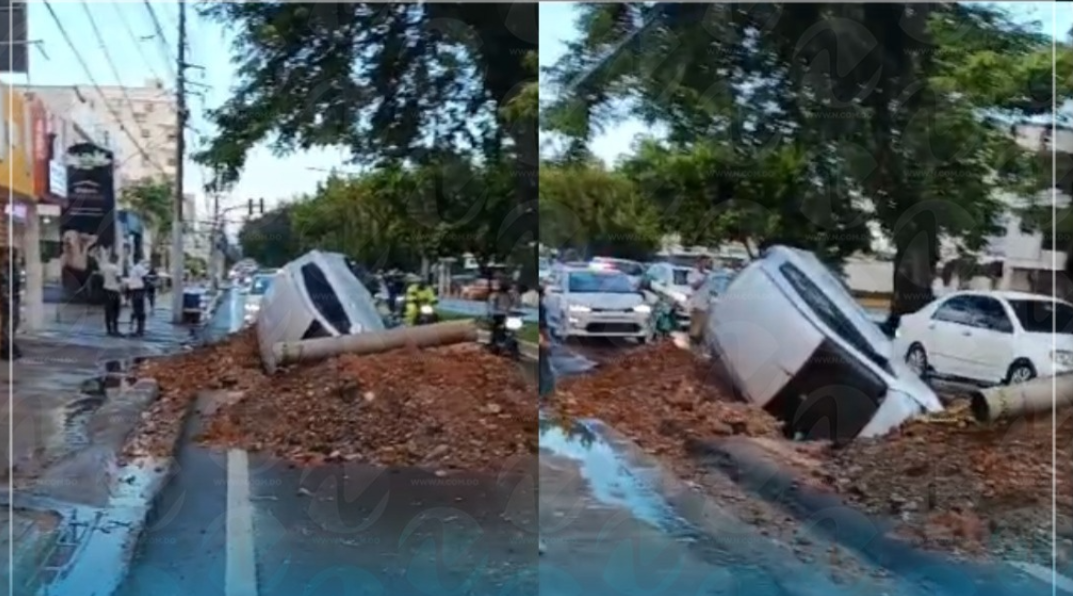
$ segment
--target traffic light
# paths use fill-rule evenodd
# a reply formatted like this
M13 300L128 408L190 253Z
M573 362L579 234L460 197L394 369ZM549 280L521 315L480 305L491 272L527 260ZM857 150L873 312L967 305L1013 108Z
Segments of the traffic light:
M263 198L260 198L259 201L260 214L263 215L265 211L264 200Z
M254 202L252 198L248 200L248 215L249 217L253 217L254 213Z
M253 217L255 213L254 207L256 202L252 198L248 200L248 216ZM263 215L265 211L264 203L264 199L260 198L257 203L257 205L259 208L259 215Z

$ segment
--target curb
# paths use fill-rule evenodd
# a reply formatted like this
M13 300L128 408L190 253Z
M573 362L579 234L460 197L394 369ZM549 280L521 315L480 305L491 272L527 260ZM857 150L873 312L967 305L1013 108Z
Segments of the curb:
M988 565L960 561L948 555L922 550L888 535L883 524L856 508L847 504L834 493L811 487L799 479L795 472L772 460L765 450L747 439L730 438L718 440L686 440L686 447L702 464L717 469L751 493L782 508L802 523L822 533L838 544L859 554L867 560L906 580L936 587L940 593L965 593L967 587L975 587L977 593L985 593L989 596L1021 596L1031 594L1050 595L1054 589L1050 583L1028 575L1008 563Z
M113 596L122 586L127 577L143 534L152 523L160 497L170 482L176 468L177 454L183 435L180 431L167 457L141 456L133 459L118 469L113 485L115 490L107 507L97 510L97 526L89 530L89 535L71 555L72 561L52 583L39 592L38 596L77 594L88 596ZM156 394L153 400L159 399L159 387L155 379L140 379L136 385L149 385ZM195 399L191 401L181 417L180 426L184 428L194 409ZM102 573L102 570L116 570L112 573Z

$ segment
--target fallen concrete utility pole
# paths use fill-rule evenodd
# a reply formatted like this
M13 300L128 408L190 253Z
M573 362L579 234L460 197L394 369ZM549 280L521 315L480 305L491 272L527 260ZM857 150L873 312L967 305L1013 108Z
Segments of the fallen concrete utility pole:
M975 418L980 421L990 422L1005 418L1048 413L1073 406L1073 374L1063 374L1052 377L1042 377L1023 383L977 390L972 393L971 409Z
M273 363L265 362L270 372L285 364L322 360L343 354L370 355L408 347L425 348L478 341L478 330L474 320L462 320L412 327L400 327L383 331L362 333L289 342L280 342L273 346Z

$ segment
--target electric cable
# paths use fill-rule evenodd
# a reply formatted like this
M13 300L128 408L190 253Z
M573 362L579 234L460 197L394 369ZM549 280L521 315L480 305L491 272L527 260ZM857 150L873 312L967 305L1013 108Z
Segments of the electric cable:
M118 87L122 96L126 101L130 109L132 114L137 113L134 103L127 92L127 88L123 84L121 76L111 56L100 30L97 25L88 4L85 0L81 1L82 6L92 30L99 43L106 60L115 78ZM135 118L134 125L145 139L144 130Z
M91 83L101 97L105 97L104 93L94 77L91 70L56 13L49 0L41 0L61 34L67 44L71 49ZM128 137L145 161L156 167L159 172L166 175L165 169L155 162L123 123L119 115L111 104L105 101L105 105L122 132Z
M120 22L136 48L139 48L140 44L139 38L135 33L124 13L122 8L125 4L121 3L117 3L113 5L119 18ZM140 48L138 52L148 69L157 80L165 80L164 77L160 76L149 57ZM170 77L167 80L174 80L173 69L169 70ZM171 63L166 61L166 68L171 68Z
M177 63L177 59L172 57L167 38L163 31L160 21L156 12L149 0L142 0L149 14L156 32L156 36L166 61L169 64ZM185 66L180 64L180 67Z

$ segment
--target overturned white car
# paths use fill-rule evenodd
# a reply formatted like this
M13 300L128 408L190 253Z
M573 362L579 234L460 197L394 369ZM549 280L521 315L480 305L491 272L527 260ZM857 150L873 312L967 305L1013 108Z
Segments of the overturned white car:
M927 412L943 410L937 395L892 350L891 342L852 297L837 277L810 252L776 245L740 272L712 309L704 337L710 348L719 356L736 388L746 398L784 420L788 436L841 440L885 434L909 418Z
M289 263L278 271L270 288L262 300L256 321L259 346L265 366L274 369L273 347L279 343L384 330L385 326L372 295L358 277L356 264L342 254L313 251Z

